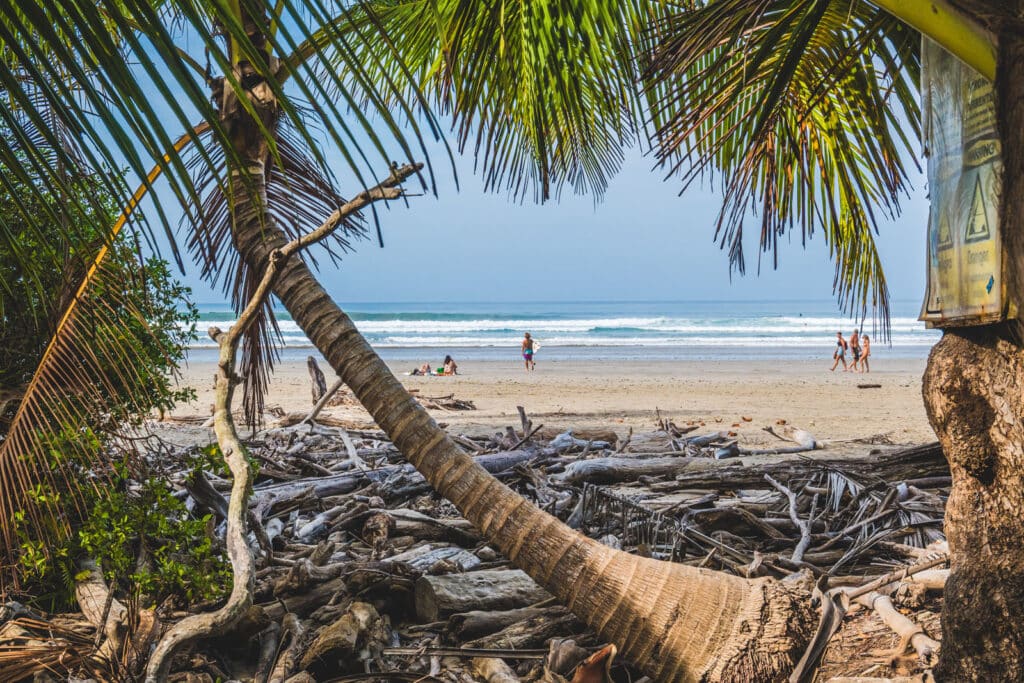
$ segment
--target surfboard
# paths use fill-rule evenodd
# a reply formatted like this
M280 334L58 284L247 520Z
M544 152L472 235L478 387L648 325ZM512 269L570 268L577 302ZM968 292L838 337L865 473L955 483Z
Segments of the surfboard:
M532 339L532 349L534 353L535 353L540 350L541 346L541 345L536 339Z

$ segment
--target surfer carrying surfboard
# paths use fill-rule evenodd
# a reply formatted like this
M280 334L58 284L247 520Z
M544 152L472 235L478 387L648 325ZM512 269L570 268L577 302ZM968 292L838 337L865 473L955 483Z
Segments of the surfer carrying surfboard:
M524 361L526 370L530 371L535 369L534 352L539 349L539 345L536 341L532 339L530 333L526 331L522 343L522 354Z

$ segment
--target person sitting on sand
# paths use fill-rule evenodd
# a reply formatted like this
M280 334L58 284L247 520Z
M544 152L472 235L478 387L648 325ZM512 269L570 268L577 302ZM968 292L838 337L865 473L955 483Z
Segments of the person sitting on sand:
M870 351L870 340L867 334L862 336L862 339L861 372L869 373L870 371L869 363Z
M839 363L842 362L845 373L848 369L845 359L845 352L847 348L847 343L843 337L840 330L837 334L837 347L833 354L834 362L830 370L834 371Z
M524 361L526 370L529 371L535 369L535 363L533 359L534 352L533 341L529 332L525 332L522 344L522 354Z
M456 375L457 373L457 365L453 359L450 355L446 355L443 365L443 375L447 376Z
M849 346L853 359L850 368L851 371L857 372L861 371L858 367L861 357L861 345L859 331L855 328L849 340Z

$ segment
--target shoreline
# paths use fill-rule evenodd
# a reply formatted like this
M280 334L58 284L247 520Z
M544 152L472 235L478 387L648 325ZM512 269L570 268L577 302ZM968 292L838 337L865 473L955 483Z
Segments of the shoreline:
M871 374L829 372L830 360L666 360L559 360L539 355L536 372L526 373L520 360L458 360L460 375L452 377L422 377L405 375L414 365L404 360L384 359L406 387L427 396L449 395L476 403L477 411L432 411L432 415L458 433L488 433L519 423L516 406L523 405L535 423L558 428L611 428L624 435L630 427L648 431L656 420L656 411L680 424L705 422L707 429L732 429L744 443L767 443L775 439L761 429L782 420L809 430L822 440L853 440L881 435L894 443L921 443L935 440L920 397L925 358L876 358ZM266 403L289 412L308 411L311 406L309 377L304 355L301 360L286 358L275 367ZM214 363L193 358L183 372L182 384L196 388L198 401L174 410L173 416L209 415ZM327 408L326 413L366 422L370 417L359 407ZM334 373L321 361L329 386ZM881 388L857 389L857 384L881 384Z

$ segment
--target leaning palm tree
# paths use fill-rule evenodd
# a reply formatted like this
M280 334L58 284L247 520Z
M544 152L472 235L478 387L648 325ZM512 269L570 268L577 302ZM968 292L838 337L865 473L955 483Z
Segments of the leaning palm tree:
M85 86L84 101L55 88L44 97L94 148L144 175L147 158L160 160L173 141L164 131L168 121L190 130L188 102L208 124L208 132L191 136L196 151L191 165L175 154L160 163L196 232L190 240L210 277L229 283L243 299L287 234L340 200L334 175L313 132L312 116L368 184L374 167L357 148L337 101L350 105L377 155L413 156L397 124L434 120L416 108L430 103L454 118L457 145L474 150L488 185L545 198L564 188L600 190L621 159L621 147L638 136L643 109L634 87L636 47L656 40L652 107L666 159L718 168L728 188L721 235L732 246L748 207L764 195L766 245L789 226L819 226L828 234L838 265L838 293L850 307L886 298L871 240L871 211L892 206L904 181L899 152L910 143L893 131L892 102L907 107L916 62L913 35L862 2L709 2L675 9L653 1L522 2L396 1L357 6L245 0L231 3L64 3L60 9L5 7L0 22L0 40L13 44L14 62L33 78L48 76L39 54L55 55ZM791 670L812 629L807 587L763 579L751 580L630 556L588 540L527 503L481 470L413 400L318 283L307 261L292 258L282 267L273 292L408 459L502 551L658 680L778 680ZM273 313L268 309L249 340L244 372L255 398L265 366ZM289 188L312 177L316 202L281 212ZM184 29L203 46L209 65L182 54L174 37ZM672 42L695 25L707 32L695 46ZM674 125L671 93L682 107L704 103ZM727 5L743 11L711 24L707 14ZM139 62L134 72L112 57L126 47ZM828 164L798 156L811 147L828 156ZM959 427L946 430L947 447L961 445ZM0 467L19 458L5 442ZM18 415L28 415L34 399L26 395ZM11 89L20 81L9 71L0 75ZM24 33L32 34L31 48L17 47ZM882 64L893 85L870 69ZM744 61L734 79L724 68ZM759 93L748 90L756 80L768 83ZM719 106L711 94L734 96ZM168 111L157 113L154 92ZM840 94L817 92L826 83Z
M422 68L405 68L398 50L383 36L384 10L295 6L285 1L270 7L255 2L205 8L178 2L160 12L144 6L69 4L53 10L13 10L0 21L0 38L31 34L24 43L71 62L84 96L47 91L47 104L90 137L87 143L109 155L123 144L128 165L145 174L144 155L130 143L138 138L172 183L195 233L188 240L212 279L226 279L245 302L273 252L306 222L340 202L332 173L314 138L309 117L319 117L330 137L354 162L360 158L334 102L340 97L377 111L387 129L398 131L394 107L414 124ZM306 261L291 259L281 266L273 292L407 457L501 549L660 680L776 678L792 666L813 622L802 589L767 580L753 581L623 554L587 539L537 509L489 476L457 447L396 380L318 283ZM518 85L511 117L503 106L461 109L463 86L458 85L451 106L487 131L474 137L466 125L460 142L480 146L484 174L493 179L527 177L515 190L532 186L542 198L564 186L601 187L620 159L619 145L635 135L629 31L643 25L642 5L596 2L539 7L524 3L505 10L468 3L424 4L442 32L428 46L456 36L461 50L507 50L514 67L504 77L506 86ZM173 144L138 77L110 54L121 43L128 46L182 128L191 129L181 101L188 97L207 123L188 134L196 149L190 163L179 155L162 156ZM26 438L3 441L0 460L23 479L31 479L32 415L62 392L58 381L32 384L14 421ZM266 308L250 336L244 368L250 389L258 393L271 312ZM183 24L197 34L219 76L180 56L171 28ZM33 60L16 42L18 65L30 79L42 80L51 61ZM7 486L3 491L10 507L31 508L36 501ZM57 374L70 355L54 354L48 374ZM447 65L429 76L455 80L459 71ZM316 191L295 208L295 187ZM413 156L397 134L391 148ZM486 102L489 85L479 82L477 94ZM388 149L378 136L370 139L382 152ZM65 341L76 328L63 327ZM352 49L373 42L373 50Z

